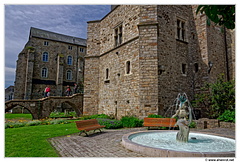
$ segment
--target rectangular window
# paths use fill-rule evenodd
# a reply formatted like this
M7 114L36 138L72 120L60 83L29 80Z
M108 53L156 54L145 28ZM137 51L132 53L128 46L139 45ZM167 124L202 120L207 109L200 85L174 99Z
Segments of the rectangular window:
M68 49L71 50L72 50L72 46L68 46Z
M179 40L186 41L186 26L184 21L177 19L177 39Z
M186 64L182 64L182 74L186 74Z
M126 74L130 74L131 70L131 66L130 61L127 61L126 64Z
M84 48L79 48L80 52L84 53L82 52L84 52Z
M114 29L114 35L115 47L116 47L122 44L122 25L119 26Z
M49 44L49 42L48 41L44 41L44 46L48 46Z

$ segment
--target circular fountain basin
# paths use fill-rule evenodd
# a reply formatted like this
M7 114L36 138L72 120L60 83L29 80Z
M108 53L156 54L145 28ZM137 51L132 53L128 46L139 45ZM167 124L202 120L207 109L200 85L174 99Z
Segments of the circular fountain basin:
M122 137L122 145L128 149L148 156L155 157L235 157L235 141L234 139L212 134L199 133L195 132L190 132L189 139L188 143L185 143L176 141L176 136L178 131L142 131L140 132L135 132L127 134Z

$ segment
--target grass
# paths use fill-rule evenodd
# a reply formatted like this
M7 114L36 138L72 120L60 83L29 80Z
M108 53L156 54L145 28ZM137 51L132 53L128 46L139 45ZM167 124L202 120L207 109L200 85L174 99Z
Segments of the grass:
M9 120L13 119L20 120L18 119L32 120L32 115L30 114L15 114L7 113L9 114L5 114L5 119L9 119Z
M75 123L71 123L69 124L47 125L34 126L28 127L15 128L9 129L5 129L5 157L57 157L59 156L56 151L47 140L49 138L77 133L78 131L76 128Z

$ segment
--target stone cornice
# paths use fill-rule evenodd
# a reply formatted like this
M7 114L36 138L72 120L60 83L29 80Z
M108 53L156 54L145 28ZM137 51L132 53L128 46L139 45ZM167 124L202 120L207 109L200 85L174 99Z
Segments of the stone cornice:
M125 42L120 45L109 50L103 53L98 56L94 55L96 56L85 56L85 58L97 58L107 54L110 52L111 52L127 44L139 38L139 36L137 36Z

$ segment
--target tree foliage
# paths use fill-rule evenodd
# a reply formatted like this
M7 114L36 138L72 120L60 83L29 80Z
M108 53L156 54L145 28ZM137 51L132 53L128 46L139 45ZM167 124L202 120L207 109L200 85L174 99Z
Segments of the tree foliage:
M219 25L222 26L222 25L229 29L235 29L235 5L199 5L197 9L196 14L201 13L205 13L210 20ZM209 19L208 22L209 23L210 23Z

